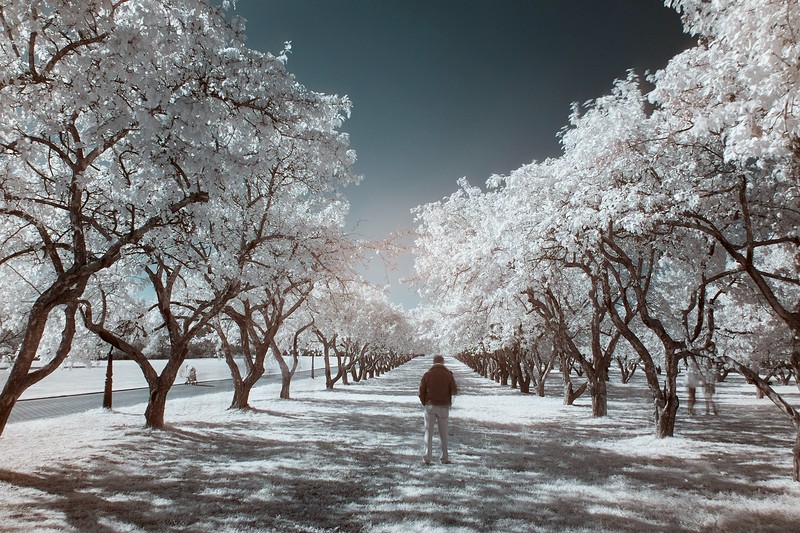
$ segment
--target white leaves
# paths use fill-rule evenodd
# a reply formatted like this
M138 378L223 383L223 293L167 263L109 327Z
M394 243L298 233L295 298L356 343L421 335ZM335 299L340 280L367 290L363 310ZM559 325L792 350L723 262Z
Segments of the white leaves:
M800 16L800 4L781 0L751 0L744 2L678 2L687 17L688 27L708 39L708 45L688 51L674 58L664 72L657 74L658 86L656 93L663 105L673 109L677 106L694 115L690 120L697 125L701 114L708 118L699 128L707 127L707 132L718 132L727 127L731 128L730 135L726 136L725 157L729 160L745 160L751 157L771 157L784 158L789 156L791 139L799 135L798 82L800 78L800 46L796 30ZM695 87L690 93L686 90L688 85Z
M247 288L275 280L311 281L351 269L354 254L340 230L348 206L341 189L361 179L351 171L356 157L340 127L350 111L350 99L316 93L298 84L284 66L291 44L287 43L278 57L248 49L242 40L243 20L227 23L222 13L202 0L138 0L129 2L37 0L34 7L21 1L2 8L6 26L0 34L0 140L6 148L1 157L0 287L6 296L18 282L12 271L25 271L32 292L44 292L61 271L103 258L114 245L135 234L130 244L102 263L93 281L120 300L127 289L120 268L129 274L155 264L182 272L171 293L177 308L200 308L238 281ZM185 200L201 193L208 201L185 205ZM141 306L126 300L132 312ZM33 63L26 56L32 42ZM225 1L224 9L235 7L235 2ZM9 215L12 208L27 216Z
M767 282L789 307L798 284L783 272L793 255L774 239L786 241L797 235L796 205L800 194L797 178L797 148L800 137L800 32L800 3L781 0L674 0L666 3L682 12L687 30L702 37L702 44L674 57L667 68L647 78L654 90L644 95L632 71L625 80L616 81L610 94L573 107L568 126L560 134L564 151L561 157L524 166L507 176L491 176L486 193L461 181L459 191L441 202L418 208L417 273L427 281L422 294L443 318L441 328L455 328L473 344L488 334L481 326L486 309L512 309L522 287L558 287L553 281L567 262L582 263L590 270L599 268L598 253L606 237L612 237L634 255L647 245L662 255L658 265L662 289L676 279L694 280L735 267L731 260L713 263L701 252L686 260L681 250L697 252L691 231L699 221L723 232L734 246L743 247L748 234L760 267L786 282ZM666 317L684 305L688 296L676 290L662 292ZM463 315L470 313L474 319L467 328Z

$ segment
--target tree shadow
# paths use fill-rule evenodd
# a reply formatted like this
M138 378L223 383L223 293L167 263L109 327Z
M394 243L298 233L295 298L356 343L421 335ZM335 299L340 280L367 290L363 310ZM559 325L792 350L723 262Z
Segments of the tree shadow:
M681 427L685 437L699 442L711 432L716 443L741 443L743 438L753 446L683 456L673 448L662 455L629 453L616 443L626 436L641 437L651 433L647 398L638 399L636 388L610 387L610 401L641 401L635 415L592 420L585 407L558 419L517 424L479 420L453 412L450 427L452 465L422 465L422 412L414 402L376 401L380 396L397 396L417 380L426 366L417 365L350 389L359 394L313 395L292 401L264 400L257 409L220 421L188 420L159 432L123 425L118 433L88 447L86 458L65 464L45 465L34 474L0 470L0 480L27 509L46 509L61 517L67 529L107 532L127 529L150 531L379 531L384 529L484 531L548 531L596 529L606 531L709 531L794 530L796 515L773 513L756 502L785 496L781 486L758 483L776 470L773 456L752 454L752 449L773 450L776 444L768 431L777 418L767 410L687 420ZM459 371L462 394L507 394L497 385ZM715 501L716 494L725 494L728 501L754 502L753 507L731 508ZM751 425L764 436L742 434L742 427ZM38 516L17 519L35 529ZM535 410L536 397L525 398Z

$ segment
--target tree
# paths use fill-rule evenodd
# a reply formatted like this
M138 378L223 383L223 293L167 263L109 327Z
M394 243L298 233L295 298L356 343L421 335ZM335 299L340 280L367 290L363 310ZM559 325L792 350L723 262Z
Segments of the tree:
M239 291L239 280L229 280L216 290L208 291L208 287L199 287L191 278L183 275L185 265L174 265L161 254L155 254L150 257L155 264L144 267L149 281L156 296L156 316L150 317L151 327L141 330L144 324L138 324L128 335L108 324L108 303L102 292L102 313L100 319L94 320L91 301L84 301L82 311L86 327L112 346L137 362L148 384L149 394L145 417L147 427L160 429L164 427L167 396L189 352L190 344L209 328L210 321L219 313L224 305ZM149 337L151 345L155 344L160 355L167 355L168 360L160 375L153 367L144 351L133 342L140 334Z
M263 375L267 356L271 353L281 369L282 381L281 398L289 399L291 380L297 367L299 352L297 348L298 336L310 329L315 323L315 314L307 305L307 300L317 284L336 276L347 277L359 255L358 246L340 232L341 216L330 216L336 212L329 208L317 213L310 205L306 211L300 202L287 202L273 217L269 211L264 212L265 219L270 217L271 223L283 213L291 213L291 220L277 234L281 237L268 239L269 247L261 251L251 266L255 274L253 287L241 293L224 308L223 318L214 325L221 339L227 363L231 370L235 390L231 408L248 409L250 390ZM245 364L245 376L239 370L234 346L238 347ZM283 331L290 318L300 322L291 332ZM279 336L282 332L292 338L282 349ZM295 181L289 178L290 190L297 190ZM291 354L291 368L284 355L285 351ZM284 348L287 344L291 345L291 350ZM274 194L281 188L275 187Z
M685 0L669 1L683 16L686 30L700 37L701 45L675 57L667 68L652 77L656 86L651 96L666 133L659 147L661 154L676 163L666 175L680 187L679 196L691 200L683 204L674 222L711 238L726 254L779 319L785 323L794 338L790 362L796 373L800 366L800 267L800 238L797 233L800 216L796 207L800 198L800 108L798 94L800 40L796 29L800 23L800 6L795 2L768 0L711 3ZM789 417L797 432L794 459L794 479L800 481L800 415L743 362L730 360Z
M782 0L736 1L672 0L665 2L683 14L687 31L698 36L699 45L673 58L667 68L647 78L654 88L645 96L635 74L616 82L610 94L575 107L562 136L563 154L558 158L526 165L506 176L489 178L490 194L465 185L446 201L419 208L418 274L429 282L420 292L459 334L468 332L470 358L480 358L477 346L488 329L484 319L496 303L511 300L498 294L514 289L526 293L530 304L573 356L592 380L592 363L606 359L622 338L640 357L656 407L656 433L663 437L672 435L678 406L677 385L678 361L688 357L712 358L721 363L720 347L745 350L738 357L750 358L752 350L731 340L756 332L782 339L791 331L793 349L789 359L795 375L800 367L800 240L797 233L800 197L800 79L799 4ZM800 415L748 366L727 355L723 357L773 400L799 430L795 450L795 478L800 470ZM730 326L734 292L739 304L770 310L785 325L785 329L755 313L745 317L750 322L735 329ZM745 281L755 292L747 294L738 288ZM576 290L582 275L584 290Z
M356 382L386 371L407 360L402 354L410 353L413 346L413 330L404 311L390 302L385 288L375 286L358 279L344 282L339 278L316 286L309 303L310 312L314 317L313 332L321 346L325 364L326 388L332 389L339 380L348 385L350 378ZM335 371L330 355L336 358Z
M699 35L704 44L675 57L667 68L653 76L656 87L651 96L670 136L661 146L672 160L682 162L672 169L672 175L680 176L684 196L694 200L685 205L678 222L712 238L747 276L775 313L797 336L800 329L800 279L797 275L800 241L796 230L800 217L796 208L800 195L800 107L798 103L798 83L800 68L796 60L800 42L796 30L800 15L800 7L794 3L775 0L751 0L744 2L709 5L701 2L675 1L668 2L683 14L687 31ZM793 358L800 366L800 352L795 351Z
M14 404L22 392L51 373L70 352L78 301L92 276L116 263L127 249L155 229L172 224L188 206L206 201L218 174L211 172L213 153L198 130L206 115L208 99L200 90L210 80L204 67L234 32L201 31L215 16L202 2L183 0L167 4L157 1L118 2L102 1L79 5L61 0L40 0L6 5L0 11L2 65L0 150L3 179L0 212L2 219L2 287L7 296L21 277L30 290L21 311L20 340L12 371L0 397L0 432L4 428ZM30 371L52 313L63 312L65 325L56 355L39 370Z
M249 395L253 385L263 376L266 358L271 351L281 370L282 382L280 397L284 399L290 399L290 382L296 368L297 360L293 361L293 367L289 367L276 340L280 327L301 307L313 285L310 281L294 281L288 276L284 284L266 285L243 295L238 301L226 307L225 314L235 323L247 374L241 377L228 337L222 331L218 330L225 346L224 353L234 379L234 397L230 408L249 409Z
M147 424L163 425L163 402L191 341L229 298L253 284L245 265L263 264L271 241L297 239L297 232L287 238L276 225L238 233L254 219L246 215L274 201L280 211L291 211L285 194L275 193L275 173L288 165L293 170L280 174L292 200L314 212L314 219L328 218L341 222L343 202L337 186L358 180L349 172L355 156L347 147L347 136L337 131L349 109L348 99L309 92L285 71L285 57L250 51L243 43L240 27L228 24L220 11L198 0L163 1L93 2L77 14L70 2L40 1L31 9L3 9L5 53L13 58L7 83L0 88L9 103L2 164L9 177L4 183L4 204L0 213L18 224L9 227L4 264L8 270L46 258L50 265L31 269L26 281L41 294L32 305L26 336L0 404L0 414L7 413L22 390L53 367L27 375L49 313L61 304L67 314L62 346L54 363L68 352L78 300L92 277L115 263L137 243L145 258L139 274L151 280L172 356L151 399L156 403ZM179 278L186 288L205 286L196 294L184 291L179 302L174 291ZM97 331L112 332L101 323L89 321ZM175 313L174 305L194 311ZM174 323L176 315L190 322ZM107 309L96 315L108 318Z

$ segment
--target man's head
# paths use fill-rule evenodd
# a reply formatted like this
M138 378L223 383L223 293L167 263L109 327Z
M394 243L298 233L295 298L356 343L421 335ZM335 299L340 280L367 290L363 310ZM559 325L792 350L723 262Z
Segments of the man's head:
M436 354L438 355L434 355L433 359L433 363L436 364L444 364L444 359L442 355Z

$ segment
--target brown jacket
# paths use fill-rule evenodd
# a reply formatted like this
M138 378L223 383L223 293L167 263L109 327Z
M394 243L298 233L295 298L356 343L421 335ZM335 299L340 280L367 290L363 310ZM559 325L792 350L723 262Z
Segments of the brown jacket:
M457 394L457 387L452 372L442 364L434 364L422 377L419 388L419 396L420 400L423 405L451 405L453 395Z

